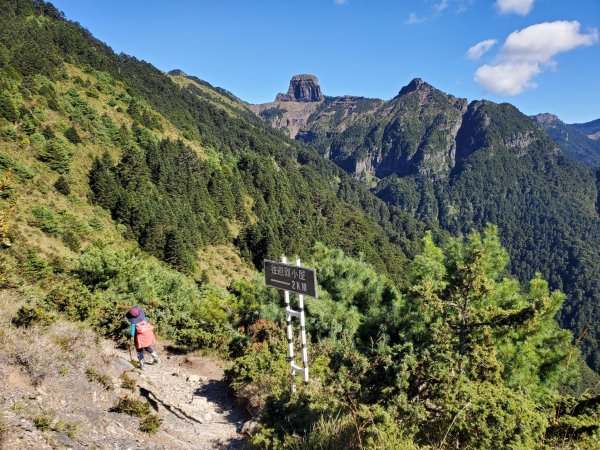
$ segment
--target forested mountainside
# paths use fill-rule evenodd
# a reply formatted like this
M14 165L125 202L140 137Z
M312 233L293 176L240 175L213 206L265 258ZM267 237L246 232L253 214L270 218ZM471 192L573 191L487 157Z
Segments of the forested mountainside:
M548 135L563 152L574 160L582 163L593 169L600 168L600 120L590 122L582 124L566 124L553 114L544 113L533 116L534 121L544 128Z
M592 121L584 123L579 123L569 124L570 127L581 133L585 135L592 140L596 140L600 139L600 118Z
M308 145L292 141L257 118L233 94L177 72L170 76L133 57L116 54L48 3L35 0L0 0L0 382L18 397L0 391L0 446L28 427L38 429L41 445L78 448L96 445L84 431L89 423L68 394L56 399L56 410L39 400L58 379L84 393L92 383L109 390L113 384L96 352L101 335L122 343L128 325L122 317L131 305L139 304L156 324L160 340L178 354L205 351L229 360L228 381L239 403L256 419L246 437L248 448L470 448L595 447L600 431L597 375L586 366L570 332L559 328L554 318L565 297L536 274L525 284L512 277L495 227L454 238L439 228L423 206L415 220L413 212L386 203ZM311 382L291 394L281 293L265 286L256 268L264 257L277 258L283 253L299 257L318 272L319 299L306 299ZM161 415L173 413L145 401L143 389L123 371L120 382L132 391L110 407L106 398L118 397L117 390L85 406L91 417L137 413L144 435L143 442L156 447L170 445L170 429L160 429ZM326 100L315 89L298 89L290 95ZM110 436L134 432L105 427ZM431 167L440 168L448 159L438 158ZM193 426L211 427L208 421Z
M408 214L392 210L332 164L326 164L309 148L284 140L221 92L193 82L182 88L169 77L146 63L124 55L117 55L73 24L51 15L25 20L18 27L3 25L4 59L24 75L31 76L22 87L15 79L3 95L5 108L16 113L27 96L39 96L38 103L47 104L53 114L71 115L71 125L81 133L102 132L105 156L98 155L91 174L91 188L94 201L110 210L114 218L125 224L144 249L180 269L193 271L196 250L204 244L234 241L243 254L259 266L266 255L280 255L284 250L302 256L318 240L341 247L356 255L361 252L382 270L398 273L397 268L402 265L402 250L410 252L411 242L423 232L423 227ZM46 138L43 134L45 124L31 111L23 111L23 119L31 122L30 136L37 140L37 152L60 152L64 161L54 163L56 174L67 171L69 155L77 144L68 141L64 130L49 128ZM111 103L96 111L89 107L89 103L99 100ZM84 74L73 74L76 65ZM111 148L118 148L123 154L116 154ZM3 15L5 20L11 20L9 13Z
M323 155L372 188L373 192L390 205L398 206L420 220L455 234L484 228L487 222L497 224L512 260L511 269L523 282L539 272L549 279L551 286L566 291L567 300L560 314L562 324L583 340L585 354L590 365L600 371L599 341L600 337L600 220L597 207L598 195L595 173L566 157L534 122L511 105L480 101L471 102L448 95L419 79L415 79L389 101L351 97L325 97L311 103L311 113L302 124L296 124L296 139L310 144ZM280 99L265 109L260 105L254 108L262 118L279 127L286 126L287 105L299 105L298 99ZM573 158L592 164L596 157L592 151L572 148Z

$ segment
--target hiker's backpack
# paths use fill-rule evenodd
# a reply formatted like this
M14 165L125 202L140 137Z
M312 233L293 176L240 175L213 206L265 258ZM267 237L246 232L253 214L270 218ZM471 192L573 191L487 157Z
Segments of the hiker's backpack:
M150 346L155 343L155 337L153 331L155 326L145 320L135 325L136 330L135 339L136 349L145 348Z

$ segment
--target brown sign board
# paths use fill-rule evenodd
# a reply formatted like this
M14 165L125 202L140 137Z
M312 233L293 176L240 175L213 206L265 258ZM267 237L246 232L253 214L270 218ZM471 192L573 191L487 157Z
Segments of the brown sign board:
M315 269L308 268L286 264L269 260L264 260L264 265L265 283L269 286L274 287L281 290L285 290L313 297L317 297L317 287L316 273Z

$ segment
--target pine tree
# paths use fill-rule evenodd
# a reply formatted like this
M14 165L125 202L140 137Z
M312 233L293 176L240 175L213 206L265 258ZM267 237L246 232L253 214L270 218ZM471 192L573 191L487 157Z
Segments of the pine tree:
M81 138L80 137L75 128L71 126L66 130L64 134L67 139L73 144L78 144L82 142Z
M49 139L46 143L42 151L38 155L38 159L44 162L53 170L61 174L65 174L69 171L70 157L69 151L66 144L64 142L57 139Z
M100 159L96 158L93 162L89 177L89 182L92 193L92 200L96 203L112 211L115 207L120 197L121 187L114 173L114 164L109 154L105 152Z
M465 242L455 238L444 250L436 246L430 234L424 238L422 251L409 266L410 286L405 292L402 304L390 313L387 326L391 345L387 352L394 364L383 371L376 369L372 377L380 383L384 398L392 404L418 425L417 439L420 443L451 447L488 448L497 445L529 448L541 441L551 413L538 400L556 394L558 388L575 369L568 364L573 352L570 342L570 333L560 329L553 318L565 298L560 292L549 292L547 283L537 276L525 290L506 271L508 260L507 254L500 244L495 227L488 226L483 236L474 231ZM395 398L388 395L397 389Z
M9 121L9 122L14 123L18 120L19 116L19 112L14 100L8 91L4 91L0 93L0 117L3 117Z
M60 193L64 195L69 195L71 191L69 182L66 179L63 175L60 175L54 184L55 189Z

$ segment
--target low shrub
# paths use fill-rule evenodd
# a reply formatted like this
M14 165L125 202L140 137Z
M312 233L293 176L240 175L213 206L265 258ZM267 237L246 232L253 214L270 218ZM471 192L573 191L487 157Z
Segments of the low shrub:
M43 205L37 204L32 210L32 214L34 218L31 224L42 230L44 232L50 235L57 235L62 233L62 228L60 222L59 216L49 209Z
M123 372L120 377L122 381L121 386L124 390L125 389L129 390L133 392L137 386L136 381L132 379L128 376L127 372Z
M3 125L0 129L0 139L8 141L16 140L17 136L17 134L15 130L14 125L8 124L7 125Z
M51 431L63 432L71 439L75 438L79 430L78 424L73 423L65 422L59 419L48 413L44 413L37 416L33 418L34 425L37 429L43 432L53 430Z
M142 420L140 424L139 429L144 432L152 434L156 433L162 423L162 419L154 414L150 414Z
M31 281L37 281L46 277L52 272L46 260L39 255L35 249L29 248L26 252L24 261L21 264L22 273Z
M64 195L69 195L71 192L70 185L66 178L62 175L60 175L54 184L55 189L60 193Z
M76 423L72 423L59 421L58 422L54 428L57 431L61 431L65 433L69 438L74 439L77 437L79 431L79 427Z
M65 131L64 135L68 140L70 142L73 144L78 144L82 142L82 141L77 131L74 127L70 127Z
M156 415L151 413L150 406L144 401L127 396L120 399L117 404L110 409L111 412L115 412L124 413L142 419L140 423L139 429L144 432L152 434L156 433L162 423L162 419Z
M92 294L84 287L80 283L74 282L67 277L59 277L55 285L57 286L50 290L44 301L50 308L66 315L69 319L83 321L93 316L99 305L100 300L97 295Z
M127 396L120 399L115 406L110 409L111 412L123 413L140 418L144 418L150 415L150 406L144 401L136 399Z
M36 173L29 167L17 161L10 155L2 152L0 152L0 168L5 170L12 169L16 175L22 179L31 179ZM0 131L0 135L3 133ZM16 140L16 135L14 137Z
M19 308L12 320L12 324L17 327L28 328L35 325L42 326L48 326L55 322L57 319L56 315L47 311L38 305L24 305Z
M81 242L78 236L73 231L69 230L68 230L64 232L62 236L62 240L68 248L74 252L78 252L79 251L81 246Z
M33 418L33 422L35 427L39 430L43 432L45 431L49 431L51 427L51 423L53 419L52 417L47 414L42 414Z
M1 413L0 414L0 446L2 445L8 435L8 426L5 415Z
M89 365L86 370L86 375L87 373L88 380L92 382L95 381L99 382L106 390L111 390L113 387L110 377L106 374L99 372L93 365Z

